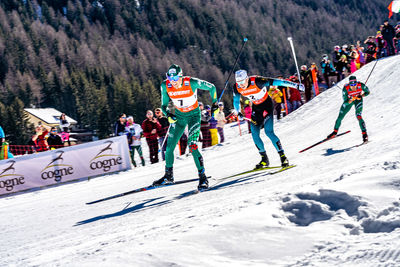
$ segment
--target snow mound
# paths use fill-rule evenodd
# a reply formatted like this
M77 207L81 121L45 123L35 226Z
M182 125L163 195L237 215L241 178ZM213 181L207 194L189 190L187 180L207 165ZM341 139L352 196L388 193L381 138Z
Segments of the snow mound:
M392 206L380 212L376 218L369 218L362 221L361 225L365 233L388 233L393 231L400 227L400 202L394 202Z
M298 193L294 195L300 200L296 201L292 201L283 205L282 208L285 212L289 212L293 214L288 216L289 221L301 226L307 226L315 221L328 220L334 216L334 212L343 209L350 216L355 216L359 219L367 216L364 212L360 211L359 207L367 204L360 201L360 197L352 196L344 192L340 192L332 190L320 189L319 194L313 193Z

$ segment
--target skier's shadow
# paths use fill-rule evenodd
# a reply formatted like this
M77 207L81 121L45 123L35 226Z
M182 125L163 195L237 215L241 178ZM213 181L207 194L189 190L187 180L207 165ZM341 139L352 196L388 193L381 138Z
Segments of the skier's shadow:
M98 216L85 220L76 223L74 226L78 226L94 222L101 220L110 218L124 215L128 213L130 213L139 212L139 211L153 208L165 205L172 202L172 200L166 200L154 203L151 203L163 198L164 197L160 197L156 198L150 199L129 208L125 208L122 210L112 213Z
M348 148L336 150L331 148L327 149L325 153L324 152L323 156L330 156L332 155L341 153L346 152L351 150L356 146L353 146Z
M181 199L189 196L194 194L194 191L189 191L179 195L173 199L167 200L160 200L165 197L160 197L146 200L143 202L131 207L122 209L122 210L113 213L97 216L92 218L77 222L74 226L79 226L110 218L125 215L125 214L138 212L144 210L155 208L171 203L175 200ZM221 188L228 187L238 186L251 180L266 174L250 174L243 177L228 181L214 186L207 191L217 190ZM260 182L259 180L254 182ZM155 202L159 200L162 201ZM131 204L129 203L127 207Z

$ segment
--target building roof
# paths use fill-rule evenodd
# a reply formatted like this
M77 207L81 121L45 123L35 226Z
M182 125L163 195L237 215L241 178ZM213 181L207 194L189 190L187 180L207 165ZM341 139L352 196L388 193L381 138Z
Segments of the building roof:
M24 110L34 116L48 124L59 124L60 120L59 119L59 117L63 113L53 108L25 108ZM77 124L77 121L66 115L66 119L69 123L73 124Z

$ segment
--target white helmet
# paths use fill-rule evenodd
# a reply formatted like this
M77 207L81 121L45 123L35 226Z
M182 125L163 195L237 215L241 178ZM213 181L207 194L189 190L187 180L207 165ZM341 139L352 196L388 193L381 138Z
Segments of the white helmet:
M247 71L245 70L239 70L235 72L235 78L236 82L241 81L242 81L248 78Z

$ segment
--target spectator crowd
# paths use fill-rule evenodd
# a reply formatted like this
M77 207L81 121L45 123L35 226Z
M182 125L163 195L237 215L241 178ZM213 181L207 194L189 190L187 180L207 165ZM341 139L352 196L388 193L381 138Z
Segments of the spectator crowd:
M145 160L143 156L141 138L145 139L149 152L149 160L151 164L157 163L161 160L165 161L165 154L168 138L169 129L171 126L167 118L165 117L160 108L156 108L153 113L152 109L146 112L146 119L140 124L135 123L133 117L121 113L114 125L114 136L126 135L127 137L131 155L132 164L136 167L135 155L136 151L143 167L145 164ZM202 148L213 146L224 142L224 126L227 122L224 111L224 106L222 102L218 103L219 108L212 117L211 107L200 102L199 106L201 110L201 133L200 140L202 143ZM186 129L178 143L179 155L184 155L187 149L188 129Z

